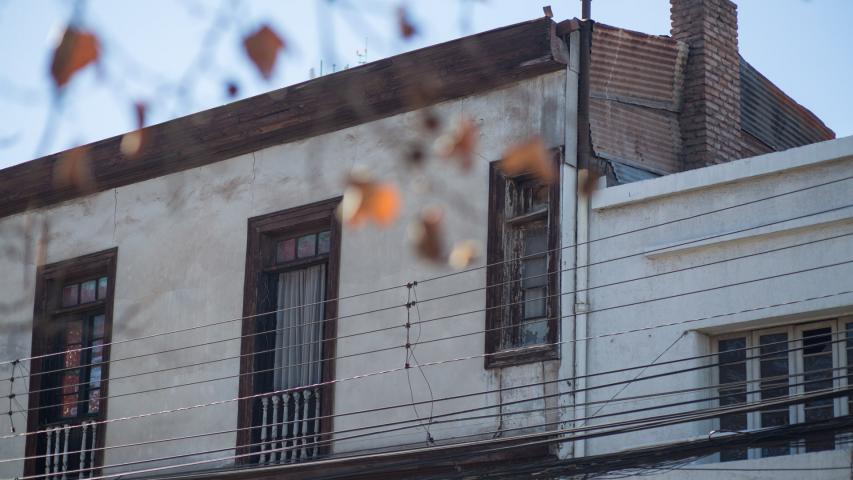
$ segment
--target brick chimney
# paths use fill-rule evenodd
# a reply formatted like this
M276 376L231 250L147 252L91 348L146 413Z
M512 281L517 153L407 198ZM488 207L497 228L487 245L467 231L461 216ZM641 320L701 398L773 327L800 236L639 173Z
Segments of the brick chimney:
M731 0L671 0L671 34L673 38L687 43L689 51L686 67L682 97L682 108L679 120L682 139L682 169L687 170L741 158L740 84L737 19L736 5Z

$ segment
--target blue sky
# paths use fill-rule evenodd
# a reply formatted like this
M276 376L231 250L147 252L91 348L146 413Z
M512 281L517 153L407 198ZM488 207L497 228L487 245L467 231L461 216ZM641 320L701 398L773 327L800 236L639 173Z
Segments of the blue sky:
M47 73L52 46L70 17L73 3L61 0L0 0L0 169L39 156L122 133L134 128L133 101L149 103L149 125L233 101L226 94L225 83L234 80L240 87L239 99L309 79L312 70L338 69L466 35L542 16L542 6L551 3L556 20L580 16L580 0L338 0L334 1L282 0L90 0L84 4L82 23L100 36L103 50L100 68L89 68L71 81L59 115L50 116L52 87ZM740 51L745 58L792 97L822 118L840 136L853 135L853 97L848 88L853 75L853 28L853 0L739 0ZM654 34L669 34L669 0L593 0L592 17L599 22ZM263 81L242 53L242 37L267 22L284 36L287 47L270 81ZM396 7L404 3L420 33L408 42L396 36ZM202 50L207 55L204 69L190 68ZM185 85L185 93L179 96L173 86ZM42 143L44 130L51 132ZM219 18L218 28L209 28Z

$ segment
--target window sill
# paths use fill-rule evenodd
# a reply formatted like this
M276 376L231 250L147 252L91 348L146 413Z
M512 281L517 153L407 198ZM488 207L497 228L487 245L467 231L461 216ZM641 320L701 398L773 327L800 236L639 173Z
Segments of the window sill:
M485 369L497 368L501 368L551 360L555 360L559 359L559 352L555 345L543 345L543 346L528 348L522 351L518 351L496 352L485 357Z

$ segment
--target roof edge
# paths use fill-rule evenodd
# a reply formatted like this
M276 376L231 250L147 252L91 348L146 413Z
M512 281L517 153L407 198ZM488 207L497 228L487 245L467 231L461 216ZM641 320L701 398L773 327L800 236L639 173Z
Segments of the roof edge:
M592 198L591 206L593 210L604 210L636 204L727 184L830 162L853 158L853 135L848 137L820 142L790 149L672 174L653 179L616 186L597 191Z
M543 17L408 52L144 128L145 148L133 159L121 153L121 135L84 145L91 170L93 187L86 190L73 186L58 186L54 180L56 170L70 150L63 151L0 170L0 218L31 209L52 205L75 198L217 162L276 145L289 143L490 90L565 68L568 61L567 47L557 34L557 24L549 18Z

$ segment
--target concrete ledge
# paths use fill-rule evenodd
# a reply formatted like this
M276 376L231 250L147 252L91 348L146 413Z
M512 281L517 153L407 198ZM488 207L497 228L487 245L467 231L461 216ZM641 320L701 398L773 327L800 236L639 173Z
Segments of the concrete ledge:
M853 158L853 136L818 143L707 167L669 175L658 178L612 187L597 191L592 198L591 206L593 210L603 210L684 193L743 180L782 172L823 163Z

